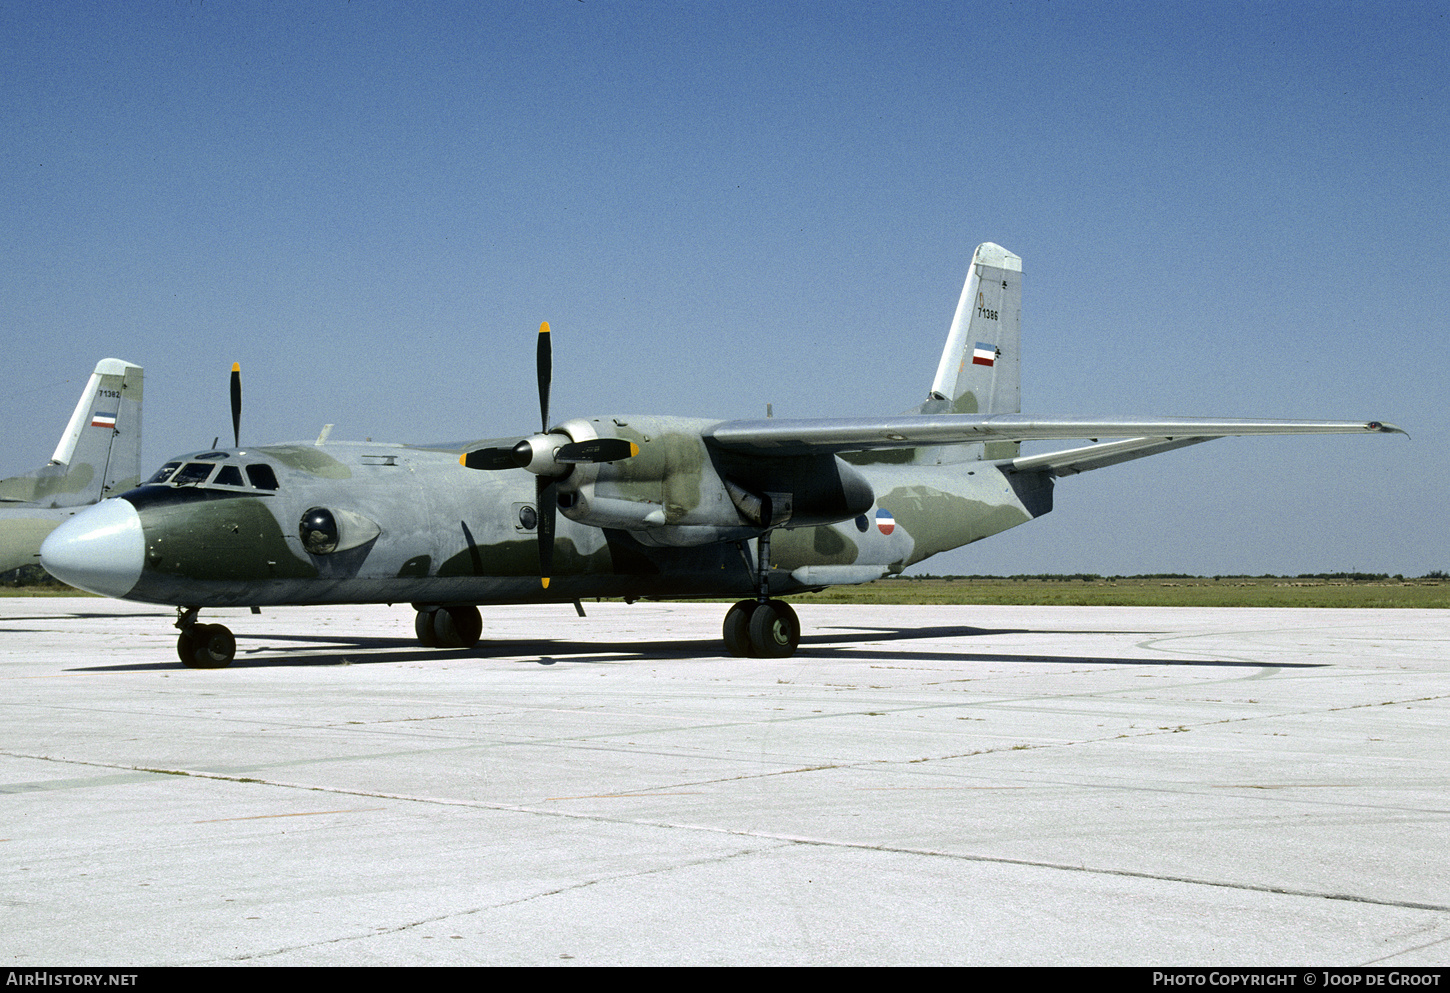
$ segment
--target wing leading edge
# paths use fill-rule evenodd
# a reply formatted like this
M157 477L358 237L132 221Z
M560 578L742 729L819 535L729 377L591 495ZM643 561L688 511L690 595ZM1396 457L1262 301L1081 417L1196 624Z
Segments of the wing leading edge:
M1251 419L1165 418L1081 420L1037 418L1025 415L1005 414L997 415L911 415L874 419L777 419L725 421L703 431L705 442L723 449L764 456L781 456L893 449L990 441L1030 441L1079 438L1123 438L1127 440L1045 456L1010 460L1025 463L1072 455L1080 461L1106 465L1220 437L1262 435L1404 433L1399 427L1379 421L1302 421ZM1031 468L1052 469L1046 463Z

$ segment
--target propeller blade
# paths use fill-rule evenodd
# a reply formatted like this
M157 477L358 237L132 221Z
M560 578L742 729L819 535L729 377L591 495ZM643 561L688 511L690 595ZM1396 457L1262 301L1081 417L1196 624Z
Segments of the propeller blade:
M234 430L234 447L239 447L239 434L242 403L240 369L239 363L234 362L231 373L230 386L231 411Z
M537 346L536 359L542 426L541 431L547 434L549 427L549 399L552 374L552 353L549 326L547 322L541 322Z
M597 439L581 442L569 442L564 434L549 435L549 402L552 374L552 350L549 324L544 322L540 325L536 354L536 360L542 430L541 435L524 439L511 448L491 447L464 453L459 460L465 468L485 470L527 469L535 474L537 521L536 529L541 583L546 590L550 584L558 508L557 482L570 473L570 465L614 462L637 455L640 450L635 443L618 438Z
M635 456L639 451L638 445L625 439L607 438L561 444L554 452L551 463L561 466L615 462ZM506 470L518 468L529 468L534 459L534 452L529 440L525 440L510 448L487 448L465 453L460 459L460 463L469 469L488 470ZM562 475L563 473L542 472L536 467L534 471L544 475Z
M539 545L540 573L543 588L548 589L552 564L557 505L557 500L554 480L550 477L536 475L536 505L538 512L537 534Z
M599 463L612 462L632 457L639 452L638 445L625 439L605 438L565 444L559 448L554 457L555 462L562 464Z
M510 448L487 448L465 453L460 459L460 463L469 469L490 470L504 470L528 467L531 460L532 452L527 442L522 442Z

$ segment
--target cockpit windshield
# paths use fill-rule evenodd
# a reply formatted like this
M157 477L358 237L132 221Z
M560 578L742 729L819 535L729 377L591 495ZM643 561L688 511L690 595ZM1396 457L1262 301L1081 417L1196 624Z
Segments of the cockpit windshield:
M180 462L168 462L163 465L153 476L146 481L146 485L159 484L167 482L175 471L180 466Z
M245 485L240 468L235 465L223 465L219 470L213 482L218 485L236 486L240 487Z
M264 463L256 463L243 466L233 463L218 465L217 461L172 461L166 463L151 477L146 481L146 485L197 486L214 486L245 489L250 487L257 490L274 491L279 488L277 477L271 466ZM214 459L221 457L214 453L207 453L194 459Z
M205 482L216 467L213 463L187 462L173 476L170 482L174 485L201 484Z

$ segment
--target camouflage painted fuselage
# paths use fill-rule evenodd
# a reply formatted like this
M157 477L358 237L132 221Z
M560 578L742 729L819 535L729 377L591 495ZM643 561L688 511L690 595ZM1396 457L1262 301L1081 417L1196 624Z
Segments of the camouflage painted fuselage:
M551 583L545 590L540 582L534 476L522 469L479 474L459 465L460 452L488 442L434 448L373 444L288 445L199 453L176 460L167 480L138 487L120 497L136 507L144 539L144 567L128 599L193 607L376 602L434 605L568 601L590 597L656 598L743 597L755 594L755 539L762 529L731 502L725 483L742 475L731 458L702 440L710 421L652 417L567 422L573 435L626 437L640 444L639 456L609 465L579 466L562 483ZM792 495L789 520L771 530L769 583L772 595L877 579L935 554L1010 528L1050 509L1051 480L1044 477L1011 477L989 461L943 465L867 464L854 467L832 455L807 459L779 458L763 470L756 458L744 473L752 490ZM337 523L330 542L308 544L302 518L320 507ZM193 480L211 464L218 467L205 482L177 481L194 465ZM218 481L226 465L243 468L232 485Z

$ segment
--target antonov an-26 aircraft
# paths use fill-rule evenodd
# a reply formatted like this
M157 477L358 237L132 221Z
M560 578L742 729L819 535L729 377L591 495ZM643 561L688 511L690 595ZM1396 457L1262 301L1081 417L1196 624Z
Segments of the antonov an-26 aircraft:
M547 323L537 339L542 431L529 436L441 446L316 442L201 451L170 460L142 486L93 507L53 531L40 552L46 570L70 585L109 596L178 607L179 658L190 667L226 667L235 655L235 638L224 626L198 622L199 608L301 604L410 602L416 610L415 630L425 647L472 647L482 634L478 605L611 598L637 599L740 598L724 615L724 645L735 656L786 657L799 645L799 620L782 595L878 579L942 552L1011 528L1052 510L1054 479L1230 435L1399 432L1382 422L1174 419L1081 420L1032 418L1019 415L1020 258L990 242L977 248L927 400L907 414L873 419L719 421L669 416L615 415L548 423L551 347ZM1078 438L1093 443L1043 455L1020 456L1021 441ZM239 388L233 371L233 416L239 417Z

